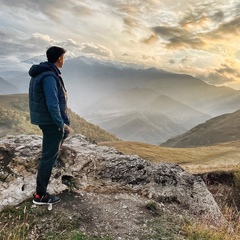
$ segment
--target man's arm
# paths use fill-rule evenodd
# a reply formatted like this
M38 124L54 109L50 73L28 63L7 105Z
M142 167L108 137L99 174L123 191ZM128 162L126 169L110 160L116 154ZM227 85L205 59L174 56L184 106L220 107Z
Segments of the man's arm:
M58 128L62 128L64 127L64 123L60 112L58 96L58 90L56 81L54 77L50 76L48 77L46 77L43 81L43 88L46 100L46 103L49 111L54 122L58 127Z

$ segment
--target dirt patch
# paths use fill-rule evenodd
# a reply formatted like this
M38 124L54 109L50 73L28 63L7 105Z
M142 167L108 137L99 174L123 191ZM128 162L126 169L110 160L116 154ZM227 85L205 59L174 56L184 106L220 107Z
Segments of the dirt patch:
M164 229L168 229L171 222L168 218L171 210L172 222L174 222L173 219L178 219L178 225L172 226L171 233L169 231L161 232L161 237L167 236L178 237L175 239L181 239L180 232L182 223L180 219L184 220L183 211L181 215L177 205L164 205L139 196L135 194L126 194L122 193L118 194L98 194L85 192L81 194L79 194L68 192L64 192L61 196L62 200L57 207L57 211L68 212L71 216L71 218L78 219L78 229L90 235L102 237L108 237L112 239L136 240L139 239L157 239L158 232L160 228ZM156 226L156 222L161 222L157 228Z
M179 206L175 204L160 204L152 200L147 199L136 194L118 193L103 194L91 192L78 193L66 191L60 194L61 202L53 206L52 210L48 211L46 206L37 206L32 204L31 198L17 206L8 207L1 212L0 217L0 239L12 239L59 240L74 239L89 240L119 240L174 239L182 240L185 239L182 232L182 227L186 219L189 219L187 213Z

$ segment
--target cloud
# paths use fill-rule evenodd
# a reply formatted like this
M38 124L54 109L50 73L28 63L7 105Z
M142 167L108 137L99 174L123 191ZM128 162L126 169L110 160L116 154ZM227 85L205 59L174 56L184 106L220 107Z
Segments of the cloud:
M141 25L138 20L137 20L133 18L126 17L126 18L123 19L123 20L125 24L126 26L127 24L127 26L132 28L141 27Z
M1 51L0 59L1 57L4 61L5 58L14 59L16 59L19 55L29 51L29 44L25 44L24 40L15 36L14 37L12 32L11 34L9 31L4 30L0 30L0 53ZM31 42L31 41L32 40L28 41Z
M40 47L44 45L48 44L52 45L57 43L58 42L53 39L48 35L47 34L33 33L31 38L26 41L30 43L36 47Z
M118 3L116 6L116 10L121 13L123 14L132 15L130 16L138 15L140 12L140 5L138 1L134 2L125 2L123 1L122 3Z
M56 22L62 22L62 14L65 12L71 12L78 15L78 16L91 14L91 9L83 4L84 3L78 3L78 1L74 0L63 1L55 0L47 1L49 0L40 0L42 1L34 0L10 0L6 1L4 0L0 0L1 7L2 6L6 6L11 8L9 9L16 9L16 8L27 11L39 13L39 12L43 14L52 20ZM18 11L14 11L13 14L18 14Z
M55 44L64 47L67 51L67 55L73 57L77 57L81 55L83 55L97 58L112 59L114 58L113 52L111 50L100 44L96 44L92 42L79 42L75 41L72 39L67 39L66 41L62 42L56 42L55 40Z
M48 35L47 34L35 33L28 39L19 39L15 42L11 41L8 41L8 35L2 31L0 31L0 35L2 39L0 46L1 57L0 58L4 60L7 56L8 59L14 59L15 62L18 59L19 62L25 60L34 56L43 55L46 51L48 47L55 45L59 46L64 47L67 51L68 56L73 57L77 57L81 55L91 56L97 58L105 58L113 59L114 56L111 50L102 45L98 44L83 42L78 42L71 39L67 39L66 41L59 41L55 40Z
M36 1L32 0L34 1L28 0L10 0L6 1L4 0L0 0L0 4L3 6L4 5L10 6L18 8L26 8L26 9L28 8L33 9L35 4L36 6L38 1L34 0Z
M146 44L152 44L158 40L158 36L157 38L156 34L151 34L150 37L146 38L148 39L143 39L142 42Z
M96 44L92 42L79 42L75 41L72 39L67 39L66 41L62 42L58 42L52 39L48 36L42 36L38 34L35 34L41 39L39 40L45 39L43 40L47 40L48 44L53 45L53 44L58 45L63 47L67 50L67 54L72 57L77 57L81 55L89 56L97 58L102 58L113 59L114 57L113 53L111 50L100 44Z
M176 60L175 62L175 59L170 59L167 61L171 64L175 64Z
M229 61L225 63L222 63L220 67L216 69L215 69L205 76L201 75L199 75L199 78L203 79L210 84L221 86L223 85L238 83L238 79L240 79L240 73L239 69L234 62L230 61Z
M184 56L181 60L182 65L183 64L187 64L191 61L188 56Z
M216 73L222 76L224 76L228 78L229 79L234 78L232 79L238 78L238 79L240 78L240 74L239 70L236 69L231 66L230 66L227 63L223 64L222 63L221 68L217 69L216 68Z
M187 11L183 12L185 13L182 18L179 22L179 26L180 26L185 29L190 30L191 30L196 33L209 31L212 28L217 25L224 21L224 16L225 18L224 12L216 5L220 3L217 1L213 2L207 2L199 4L193 5L185 10Z
M238 37L240 33L240 26L239 21L240 23L240 18L238 15L238 17L231 20L227 22L220 24L218 28L217 28L213 31L207 36L209 39L216 40L221 40L226 41L226 37ZM229 41L233 41L232 40L231 38L227 40Z
M156 61L159 59L156 57L146 55L142 55L138 57L140 58L139 59L146 61L147 60L151 60Z
M75 14L75 15L79 17L84 16L90 16L93 14L93 10L90 7L80 4L76 6L74 6L71 8L71 12Z
M152 28L155 34L159 35L165 42L165 44L166 48L170 49L181 48L189 48L198 49L203 48L206 44L205 42L201 40L201 38L183 29L176 27L161 26L157 26Z
M157 0L146 0L144 1L140 0L130 1L124 0L120 0L118 1L108 1L108 4L112 6L115 10L117 12L122 15L127 16L125 15L132 16L136 17L141 15L141 19L150 17L156 13L159 13L163 7L165 9L169 2L173 1L173 5L177 6L175 0L166 0L161 1Z
M231 37L230 42L235 41L231 39L236 39L236 36L240 34L240 24L239 26L240 19L239 14L235 12L236 4L233 3L228 5L222 1L214 1L216 2L202 3L197 3L187 8L183 11L175 25L171 25L167 23L160 25L152 27L151 29L153 33L152 34L158 35L162 40L164 42L167 49L187 48L194 49L209 49L218 43L226 44L226 36Z
M113 59L113 55L112 51L103 46L99 44L89 43L83 43L82 46L82 52L90 55L94 55L96 57L101 57Z

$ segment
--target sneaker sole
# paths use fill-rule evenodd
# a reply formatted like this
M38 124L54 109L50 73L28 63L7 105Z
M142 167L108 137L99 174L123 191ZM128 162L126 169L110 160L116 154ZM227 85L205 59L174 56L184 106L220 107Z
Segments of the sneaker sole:
M52 202L38 202L34 200L32 202L37 205L46 205L59 203L61 200L60 198L58 201Z

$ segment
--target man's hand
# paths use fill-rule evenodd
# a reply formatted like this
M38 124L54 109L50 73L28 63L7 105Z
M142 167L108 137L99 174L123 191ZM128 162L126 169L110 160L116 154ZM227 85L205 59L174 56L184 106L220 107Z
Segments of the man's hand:
M71 131L69 126L65 124L64 123L63 132L63 140L65 140L69 135Z
M64 124L64 129L63 127L64 134L65 134L69 135L71 131L70 132L70 127L68 125Z

